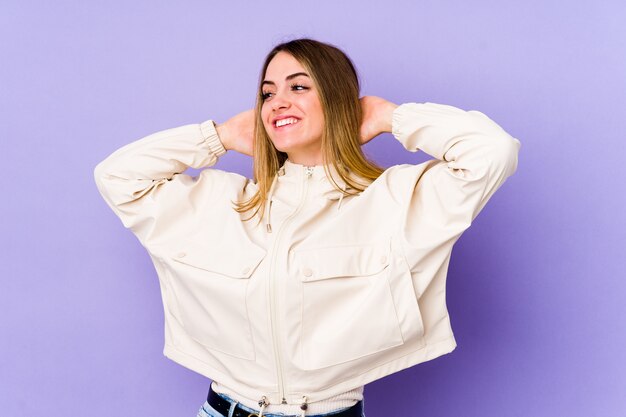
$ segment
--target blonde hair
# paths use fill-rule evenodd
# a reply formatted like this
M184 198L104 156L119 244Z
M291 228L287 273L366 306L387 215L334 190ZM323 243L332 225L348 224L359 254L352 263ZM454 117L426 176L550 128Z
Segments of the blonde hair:
M287 154L276 149L266 131L261 116L261 109L263 102L262 82L265 76L268 65L275 55L282 51L290 54L306 69L317 89L325 121L321 145L325 172L335 188L347 195L361 192L385 170L366 158L361 148L360 129L362 118L362 111L359 99L360 87L357 72L349 57L342 51L333 45L306 38L300 38L276 45L267 55L261 71L256 99L255 114L253 171L258 190L250 199L242 202L234 202L236 211L240 213L255 209L254 213L245 220L249 220L260 212L259 224L262 220L268 194L275 175L287 158ZM357 191L353 193L341 190L326 165L332 165L345 183ZM351 178L352 173L366 181L365 185Z

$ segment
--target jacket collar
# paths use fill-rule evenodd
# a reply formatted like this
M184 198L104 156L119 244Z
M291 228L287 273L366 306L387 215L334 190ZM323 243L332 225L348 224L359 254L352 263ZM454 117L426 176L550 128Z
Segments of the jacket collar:
M301 164L295 163L287 159L279 169L274 178L270 187L267 198L265 218L266 230L271 234L271 214L272 200L280 176L282 184L300 184L306 175L310 175L311 189L318 198L324 198L328 200L338 200L337 210L340 210L346 190L355 190L347 184L339 175L337 171L331 163L327 166L330 174L340 188L340 190L336 189L333 183L327 175L323 165L306 166Z
M287 159L279 170L279 175L285 175L288 177L300 178L308 172L311 172L313 181L325 180L329 181L328 179L323 165L306 166L301 164L295 163ZM337 172L331 163L328 167L331 173L337 182L341 180ZM342 181L340 185L344 185Z
M289 179L298 180L302 180L307 174L311 175L310 179L314 186L315 193L320 197L331 199L337 199L344 195L342 191L336 189L326 172L323 165L306 166L301 164L295 163L287 159L279 170L277 176L284 176ZM332 177L337 185L343 190L354 190L344 181L343 181L339 174L332 164L327 165L329 173Z

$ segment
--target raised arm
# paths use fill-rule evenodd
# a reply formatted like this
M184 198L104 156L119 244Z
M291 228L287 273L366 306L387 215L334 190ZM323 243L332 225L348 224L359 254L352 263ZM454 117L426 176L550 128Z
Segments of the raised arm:
M213 166L221 156L231 149L252 156L254 121L254 110L247 110L232 117L224 123L216 125L211 119L198 124L190 124L154 133L118 149L95 167L94 176L98 189L105 200L126 227L132 230L144 245L154 231L157 222L174 222L177 215L197 204L189 196L195 186L202 190L202 203L220 201L220 189L227 181L244 179L227 177L227 173L217 170L204 170L196 180L182 173L189 167L198 169Z
M475 110L467 111L448 105L427 103L406 103L399 106L379 105L380 111L370 111L385 121L372 122L378 118L372 116L369 123L384 126L391 113L391 133L410 152L424 151L435 159L416 165L401 165L389 170L389 181L394 184L395 198L403 205L401 227L406 246L407 258L413 269L419 269L420 261L429 257L428 265L437 265L433 258L439 258L442 263L448 255L453 243L469 226L495 192L517 169L520 141L510 135L484 114Z
M119 148L96 166L94 170L94 176L97 187L103 198L126 227L132 230L142 242L150 235L156 219L176 206L185 202L185 194L196 184L192 177L181 173L189 167L200 168L212 166L226 150L220 140L212 120L208 120L198 124L190 124L157 132Z
M506 179L516 171L518 162L518 155L521 144L519 140L511 136L486 115L476 110L465 111L450 105L427 103L406 103L394 109L392 116L392 134L410 152L423 151L441 161L438 165L430 168L424 176L433 183L428 186L438 188L430 190L435 194L431 195L433 201L445 205L445 209L460 213L464 222L470 222L476 217L487 201ZM452 221L455 216L450 216L448 221Z

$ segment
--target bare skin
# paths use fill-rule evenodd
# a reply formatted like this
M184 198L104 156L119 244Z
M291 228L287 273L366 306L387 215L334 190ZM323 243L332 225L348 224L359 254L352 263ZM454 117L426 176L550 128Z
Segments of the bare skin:
M232 117L223 123L215 125L219 137L224 146L228 150L233 150L249 156L253 156L254 126L255 117L253 108L240 113ZM360 131L361 144L364 145L377 136L382 133L391 133L392 125L392 116L393 112L398 105L380 97L372 96L365 96L360 99L363 115L363 120Z

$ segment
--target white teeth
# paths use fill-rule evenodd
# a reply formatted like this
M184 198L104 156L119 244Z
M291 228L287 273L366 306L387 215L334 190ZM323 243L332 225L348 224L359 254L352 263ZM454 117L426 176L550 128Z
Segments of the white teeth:
M294 124L298 122L298 119L292 118L285 118L287 119L282 119L277 121L276 124L277 127L280 127L289 124Z

